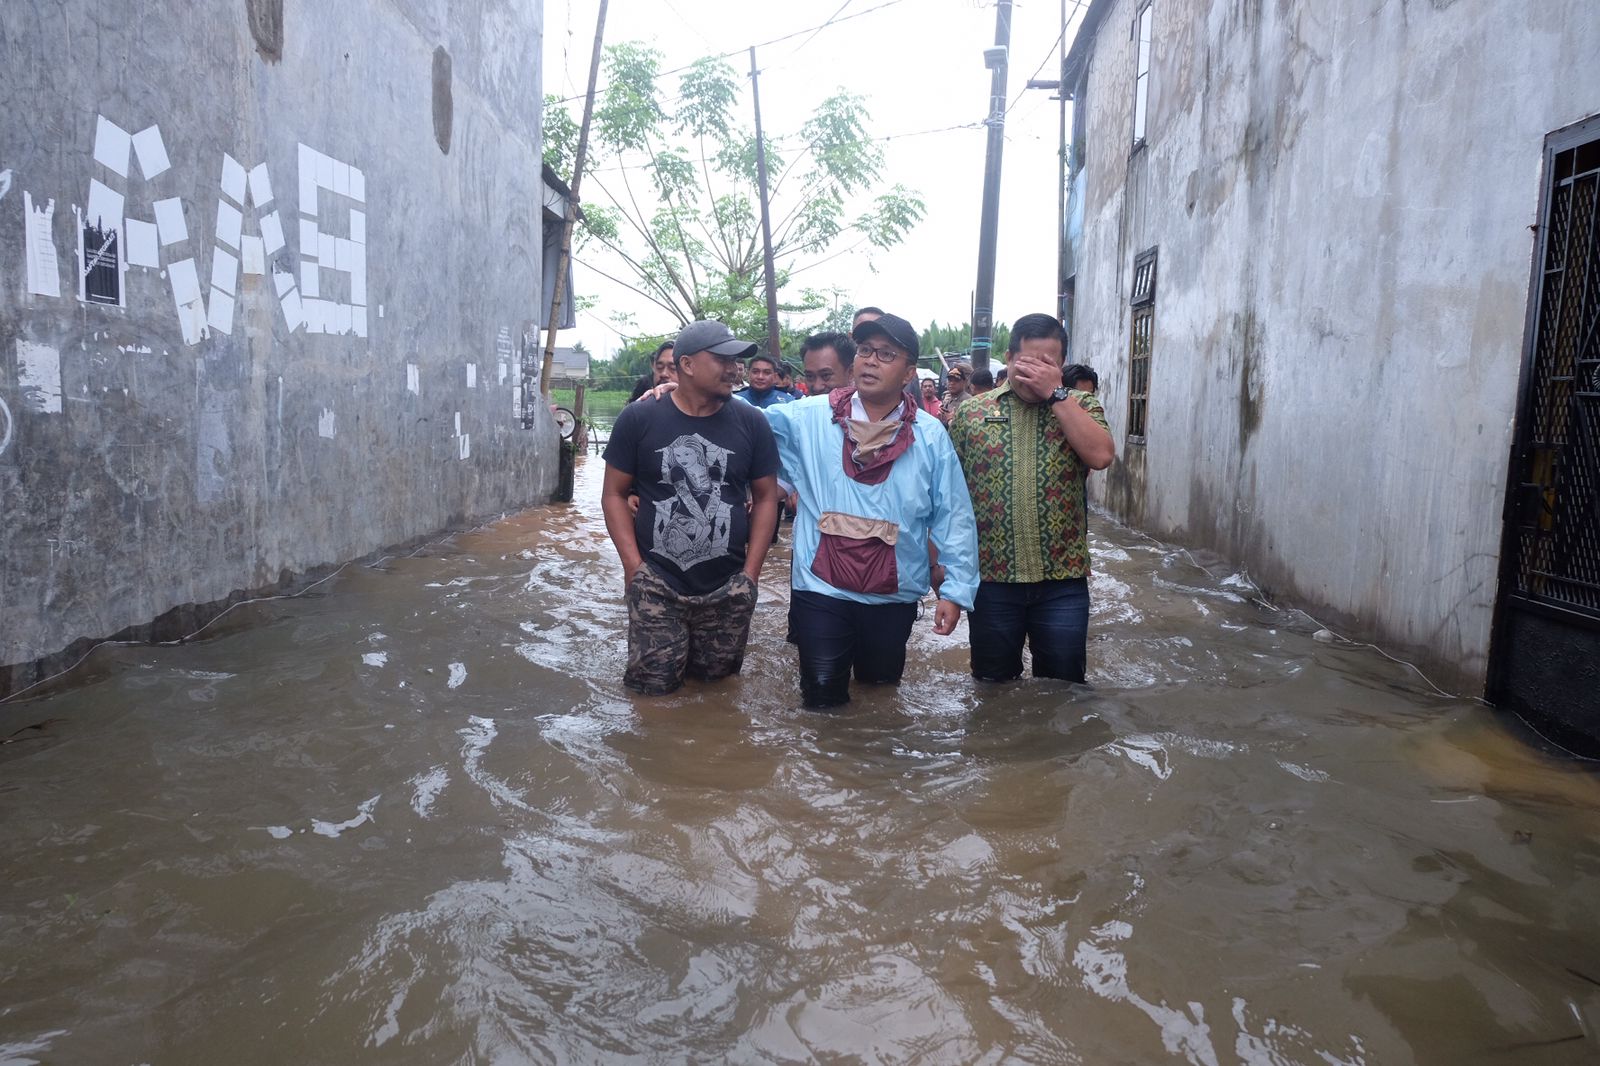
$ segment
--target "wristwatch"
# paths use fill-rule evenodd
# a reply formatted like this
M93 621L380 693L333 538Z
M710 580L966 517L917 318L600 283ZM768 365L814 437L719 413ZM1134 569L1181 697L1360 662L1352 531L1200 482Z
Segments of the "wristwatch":
M1049 401L1052 406L1070 398L1070 391L1064 387L1058 387L1049 394Z

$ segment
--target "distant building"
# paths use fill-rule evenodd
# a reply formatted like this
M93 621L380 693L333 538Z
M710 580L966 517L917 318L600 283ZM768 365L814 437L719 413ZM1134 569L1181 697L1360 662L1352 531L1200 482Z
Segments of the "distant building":
M552 365L552 384L567 385L588 381L590 372L590 354L586 351L568 347L556 347L553 352Z
M1487 693L1568 742L1600 744L1600 224L1600 18L1593 0L1333 3L1199 0L1092 0L1062 74L1075 106L1068 221L1072 355L1097 367L1120 459L1090 486L1106 508L1131 524L1235 558L1263 588L1345 632L1419 659L1440 683L1467 694Z

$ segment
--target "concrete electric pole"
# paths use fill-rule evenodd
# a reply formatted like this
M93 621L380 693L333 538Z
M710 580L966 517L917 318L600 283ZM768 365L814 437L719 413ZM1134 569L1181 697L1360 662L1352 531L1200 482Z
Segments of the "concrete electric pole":
M752 89L755 117L756 153L764 259L764 276L769 335L768 350L774 360L782 360L771 234L767 172L760 113L758 75L755 46L751 46L750 52Z
M1012 0L997 0L995 45L984 52L985 65L992 71L990 106L985 122L988 132L982 203L977 281L973 314L972 358L975 369L988 369L993 327L993 302L1002 157L1006 111L1006 88L1012 9Z

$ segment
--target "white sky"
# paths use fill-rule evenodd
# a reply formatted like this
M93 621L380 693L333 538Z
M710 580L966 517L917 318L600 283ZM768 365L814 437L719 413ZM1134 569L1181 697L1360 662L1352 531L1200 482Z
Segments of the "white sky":
M860 255L842 256L798 275L786 293L805 285L846 290L845 304L882 306L922 328L931 320L957 324L968 321L976 270L986 131L979 127L905 136L983 120L991 80L981 54L994 41L995 7L987 0L841 0L610 0L605 41L644 40L664 53L663 70L682 66L704 55L730 52L826 22L838 11L845 22L758 51L763 128L770 138L794 133L824 97L843 87L866 98L870 133L884 139L863 148L882 155L885 184L899 182L921 193L927 215L902 244L867 260ZM1059 104L1049 90L1023 90L1029 77L1058 78L1061 0L1014 3L1007 96L1014 104L1006 119L994 312L997 323L1055 308ZM544 90L567 97L583 93L599 0L545 0ZM575 265L575 287L598 303L560 336L564 344L580 339L596 356L610 356L621 343L608 318L615 309L633 312L640 332L667 332L676 325L667 313L580 265ZM1067 0L1069 45L1086 3ZM737 71L748 71L748 57L740 54L727 60ZM599 189L585 187L585 201L599 201ZM666 78L669 97L676 92L677 75ZM751 115L747 77L743 108Z

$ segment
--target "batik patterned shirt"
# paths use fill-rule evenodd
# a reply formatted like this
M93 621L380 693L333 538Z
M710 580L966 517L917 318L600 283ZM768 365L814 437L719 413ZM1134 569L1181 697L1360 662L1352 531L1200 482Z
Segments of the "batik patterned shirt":
M981 580L1018 583L1087 577L1089 570L1085 484L1088 468L1067 443L1065 432L1048 404L1028 405L1006 385L962 402L949 422L949 432L966 477L979 532L979 568ZM1070 396L1102 426L1108 428L1101 403L1093 394L1074 390Z

